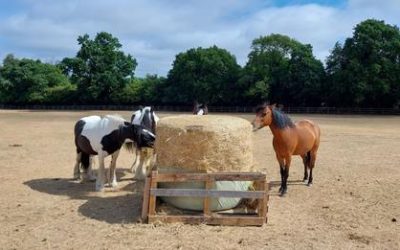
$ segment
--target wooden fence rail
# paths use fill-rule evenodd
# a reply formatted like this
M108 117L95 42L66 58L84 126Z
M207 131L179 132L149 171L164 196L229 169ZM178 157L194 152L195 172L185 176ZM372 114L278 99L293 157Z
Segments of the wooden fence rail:
M400 115L400 108L351 108L329 107L284 107L283 109L286 113L323 114L359 114L382 115ZM22 105L0 104L0 109L18 109L41 110L135 110L140 106L136 105ZM210 113L217 113L221 112L228 113L254 113L254 107L250 106L209 106ZM192 112L192 106L185 106L157 105L153 107L158 111L169 112Z

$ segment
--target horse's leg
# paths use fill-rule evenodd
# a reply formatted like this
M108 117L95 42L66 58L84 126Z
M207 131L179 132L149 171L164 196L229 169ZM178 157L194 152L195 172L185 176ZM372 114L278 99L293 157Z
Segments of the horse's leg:
M88 158L88 166L86 170L84 171L83 176L83 180L86 181L92 181L96 180L96 178L93 174L92 166L93 164L93 156L89 155Z
M110 167L110 177L109 182L112 188L113 186L113 188L117 187L116 172L116 162L119 155L120 150L118 150L112 154L112 157Z
M303 160L304 168L304 173L303 182L306 182L308 179L308 174L309 160L310 160L308 156L308 152L307 154L301 156Z
M89 181L95 181L96 179L96 177L93 172L93 166L94 162L93 164L94 159L93 156L89 156L89 162L88 173L87 171L88 176L87 176Z
M134 163L133 163L131 168L131 172L134 173L137 171L138 166L140 163L140 151L136 146L135 153L135 159Z
M285 158L285 166L283 172L283 185L282 183L283 188L281 192L281 196L282 196L287 193L287 180L289 176L289 170L291 162L291 156L289 156Z
M310 165L310 173L309 180L307 185L310 186L312 186L313 182L313 169L315 165L316 159L316 151L311 151L310 154L309 167Z
M144 150L142 149L139 150L138 159L139 163L136 169L134 179L139 180L144 180L146 175L145 170L146 172L146 168L144 167L143 166L146 159L144 158L146 157L142 157L142 154L144 154Z
M155 164L156 157L154 151L153 151L150 149L146 149L146 151L143 157L144 166L143 171L144 179L149 175L152 170L152 169Z
M284 169L285 165L284 163L284 159L280 157L277 154L276 156L279 163L280 170L281 180L281 185L279 189L279 192L282 192L283 188L284 176Z
M77 152L76 159L76 163L75 163L73 175L74 179L80 179L80 168L81 156L81 152Z
M100 151L98 155L99 163L98 174L96 182L96 191L100 191L100 192L104 190L104 180L105 178L104 174L105 170L104 163L104 156Z

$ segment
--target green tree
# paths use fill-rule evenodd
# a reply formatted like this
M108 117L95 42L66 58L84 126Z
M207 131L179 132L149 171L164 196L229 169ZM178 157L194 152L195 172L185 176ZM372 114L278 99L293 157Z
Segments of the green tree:
M128 83L126 84L122 90L117 92L117 91L113 92L110 97L113 101L114 103L125 104L137 104L141 103L142 99L141 95L142 91L142 80L139 78L134 78L130 79Z
M391 107L400 105L400 33L398 27L389 25L382 21L370 19L362 22L357 25L354 30L353 37L346 39L343 47L337 44L335 46L327 60L327 70L331 104L341 106L374 107Z
M87 34L78 37L78 42L81 47L75 58L64 58L59 66L66 75L70 77L71 81L77 84L77 89L80 101L83 103L108 103L113 101L111 97L125 88L129 81L134 75L134 71L137 65L136 61L130 54L126 55L120 50L122 46L117 39L110 34L105 32L101 32L96 35L95 40L91 40Z
M191 104L195 100L202 102L206 102L210 104L230 104L236 101L235 96L237 86L236 84L240 71L240 67L237 63L235 57L226 50L215 46L208 48L194 48L182 53L178 54L175 59L172 69L169 71L165 88L165 95L163 99L164 103L170 102L175 103Z
M11 55L7 55L3 62L3 65L0 69L0 101L4 103L33 104L47 103L50 101L54 103L59 103L63 101L61 98L65 98L72 94L74 88L68 80L56 66L47 63L43 63L39 60L23 59L18 59Z
M162 97L163 97L165 78L154 75L147 75L143 78L136 77L130 80L123 90L119 92L114 92L111 97L115 103L132 104L132 103L144 105L152 105L161 103Z
M164 77L160 77L156 75L152 75L148 74L145 78L142 79L142 102L148 104L160 104L162 100L162 99L165 89L166 78Z
M268 98L273 102L281 103L287 105L319 105L321 101L320 90L321 92L321 82L324 77L324 69L322 63L313 56L311 45L305 45L295 40L283 35L277 34L268 35L253 40L248 62L244 68L242 77L240 81L242 86L247 89L246 93L248 102L252 103L259 102Z

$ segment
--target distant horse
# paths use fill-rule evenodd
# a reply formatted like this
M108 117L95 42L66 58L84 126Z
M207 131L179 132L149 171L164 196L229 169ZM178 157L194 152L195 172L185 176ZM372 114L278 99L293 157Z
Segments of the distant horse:
M139 180L143 180L148 175L149 165L151 165L155 154L149 154L149 152L141 147L140 145L136 145L135 156L136 154L135 160L131 168L132 172L135 172L135 179ZM140 125L151 132L155 135L156 133L156 127L158 120L159 122L159 117L155 113L152 107L146 106L148 107L140 107L139 110L135 111L131 118L131 123L136 125Z
M273 146L280 166L281 182L281 186L279 190L282 196L287 192L287 182L292 155L299 155L302 157L304 165L304 182L308 181L308 186L312 186L313 178L312 172L315 165L316 157L320 142L320 129L318 125L311 121L307 120L303 120L293 123L292 121L287 115L275 108L275 105L268 105L264 104L256 108L256 117L252 123L253 127L253 132L265 126L269 126L273 136ZM311 171L308 177L308 169Z
M207 115L208 113L208 109L207 104L204 104L195 102L194 105L193 110L193 114L196 115Z
M120 151L120 149L125 142L134 142L142 147L151 147L154 145L155 135L141 126L132 124L119 116L107 115L105 117L93 116L84 117L77 122L74 129L75 135L75 143L77 150L77 154L76 163L74 169L74 178L80 178L80 164L85 172L91 174L91 155L98 155L99 163L99 169L96 184L96 191L102 191L104 188L104 158L110 154L112 157L108 179L108 181L112 187L116 187L117 185L115 170L116 166L116 161Z

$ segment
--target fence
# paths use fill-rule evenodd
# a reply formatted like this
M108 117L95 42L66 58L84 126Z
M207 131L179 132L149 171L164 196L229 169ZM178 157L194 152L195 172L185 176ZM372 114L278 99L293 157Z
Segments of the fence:
M356 114L391 115L400 115L400 109L384 108L351 108L329 107L284 107L283 110L287 113L325 114ZM138 109L139 105L16 105L0 104L0 109L20 109L43 110L134 110ZM254 107L248 106L209 106L209 112L214 113L224 112L227 113L250 113L254 112ZM192 112L192 106L154 106L154 109L158 111L169 112Z

